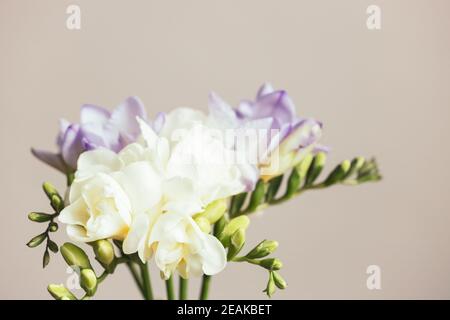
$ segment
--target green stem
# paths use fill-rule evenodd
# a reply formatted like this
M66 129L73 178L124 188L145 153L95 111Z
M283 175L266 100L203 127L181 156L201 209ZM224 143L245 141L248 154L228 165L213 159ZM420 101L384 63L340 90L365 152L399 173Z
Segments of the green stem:
M166 287L167 296L167 300L174 300L175 298L174 294L173 281L173 277L171 276L170 278L165 281Z
M185 279L180 276L179 279L179 299L182 300L186 300L188 297L188 279Z
M127 261L126 264L131 273L136 285L144 298L146 297L145 292L145 290L141 282L140 277L137 270L136 270L134 265L133 262L129 261Z
M150 277L147 264L141 264L143 263L140 264L141 274L143 282L144 293L146 300L153 300L153 295Z
M203 275L201 290L200 296L199 299L202 300L207 300L208 298L209 289L211 280L212 277L209 275Z
M106 270L97 278L97 283L99 284L107 277L108 273Z

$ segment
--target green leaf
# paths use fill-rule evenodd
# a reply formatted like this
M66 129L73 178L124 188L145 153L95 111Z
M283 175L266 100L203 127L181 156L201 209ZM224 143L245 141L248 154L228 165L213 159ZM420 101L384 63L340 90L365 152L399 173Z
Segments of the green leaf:
M32 238L27 244L28 247L33 248L38 246L39 245L46 239L47 235L46 233L42 233Z
M49 221L52 219L52 215L50 214L38 212L32 212L28 214L28 219L34 222L36 222L40 223Z

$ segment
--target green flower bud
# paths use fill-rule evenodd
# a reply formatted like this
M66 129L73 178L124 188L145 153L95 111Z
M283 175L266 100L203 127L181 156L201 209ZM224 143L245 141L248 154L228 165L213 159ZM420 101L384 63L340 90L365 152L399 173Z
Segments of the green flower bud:
M58 229L58 224L55 222L51 222L49 226L49 231L52 232L56 232Z
M97 240L91 244L97 260L105 267L108 266L114 261L115 257L114 249L112 243L107 240Z
M277 258L267 258L269 259L264 259L260 261L259 260L259 265L265 268L270 271L279 270L282 268L282 262Z
M251 212L255 211L258 207L258 206L264 202L265 192L265 185L264 181L260 180L257 183L255 188L251 195L251 196L249 204L247 211Z
M51 294L54 299L59 300L77 300L77 298L63 285L50 284L47 288L48 292Z
M224 199L220 199L211 203L206 207L204 211L194 216L197 217L203 217L210 221L208 222L211 224L217 223L216 222L223 216L227 209L227 201Z
M45 250L43 257L43 262L42 260L43 268L45 268L47 266L50 260L50 256L48 250Z
M222 232L225 226L228 222L228 218L224 215L214 224L214 228L213 232L214 236L218 237Z
M281 185L283 179L283 175L279 175L279 176L273 178L268 182L269 184L266 194L266 201L269 202L274 199Z
M48 198L51 199L53 195L59 195L58 191L56 189L52 184L48 182L44 182L42 187Z
M291 173L288 181L287 186L285 197L290 197L296 193L299 188L301 181L301 179L296 168L294 168Z
M362 166L358 171L357 176L357 183L361 183L369 181L377 181L381 179L381 175L379 173L378 167L376 162L374 158L370 160L365 162Z
M324 183L327 186L337 183L343 180L343 179L351 168L351 164L349 160L345 160L335 168L329 175L326 179Z
M274 280L272 272L270 272L269 276L269 280L267 284L266 289L262 292L264 292L269 296L267 297L271 298L273 294L274 294L276 290L276 286Z
M306 155L305 155L303 159L301 161L296 167L301 178L302 179L304 179L305 178L310 167L312 163L313 159L313 155L310 153Z
M28 214L28 219L34 222L38 222L40 223L49 221L52 219L52 215L50 214L43 213L37 212L32 212Z
M194 220L202 231L206 233L210 233L211 231L211 226L210 222L206 217L200 216L201 217L196 217Z
M229 247L230 245L230 241L231 237L238 229L242 229L246 230L250 222L249 218L246 216L242 215L232 219L224 228L220 235L219 234L219 239L225 247Z
M231 200L230 208L229 212L231 217L235 216L242 208L247 196L247 193L244 192L236 195L232 197L232 202Z
M47 245L50 250L55 253L57 253L59 248L58 249L58 245L53 241L49 239L48 240Z
M47 237L47 235L44 231L44 233L38 235L32 238L27 244L28 247L32 248L36 247L42 243Z
M61 211L64 209L64 203L62 198L58 195L53 195L51 198L51 205L54 210L59 213Z
M366 160L362 157L357 157L352 160L350 168L342 180L345 180L352 176L355 173L362 167L365 161Z
M241 250L245 243L245 229L239 229L231 236L230 243L230 248L229 246L227 257L228 261L232 260Z
M326 154L323 152L319 152L319 153L315 155L309 168L307 172L305 184L305 186L309 186L313 184L320 174L325 164L326 160Z
M286 282L283 278L278 272L274 271L272 272L275 285L280 289L285 289L287 287L287 283Z
M85 252L82 249L75 245L67 242L62 246L60 248L61 253L64 259L68 265L72 267L75 266L79 267L81 269L92 269L89 259Z
M265 240L260 243L247 254L246 257L250 259L255 259L262 258L270 254L276 250L278 246L278 242L276 241L269 240Z
M94 271L91 269L82 269L80 273L80 285L83 289L86 292L87 296L92 296L94 295L97 288L97 278Z

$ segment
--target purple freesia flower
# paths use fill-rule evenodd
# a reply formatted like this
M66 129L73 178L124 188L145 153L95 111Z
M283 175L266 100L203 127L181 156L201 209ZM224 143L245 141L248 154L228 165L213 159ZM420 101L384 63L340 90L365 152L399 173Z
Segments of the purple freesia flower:
M71 123L63 119L60 122L60 128L57 140L57 144L59 151L55 153L32 148L32 152L37 158L60 171L66 173L76 170L78 157L84 151L103 147L118 152L128 144L136 141L140 133L139 127L136 116L146 120L147 117L145 109L140 99L136 97L129 97L112 112L110 112L106 109L98 106L88 104L81 106L80 119L80 123Z
M316 120L308 118L302 118L296 115L296 109L292 100L285 90L274 90L272 86L266 83L259 88L255 101L245 100L240 102L237 108L233 109L215 93L211 93L209 99L209 105L210 113L214 123L225 129L230 128L244 128L267 129L268 135L268 143L265 153L268 158L275 151L279 152L279 157L285 157L289 159L289 167L295 166L306 152L310 152L327 151L326 147L319 146L317 143L321 135L322 127L322 123ZM279 170L286 170L285 160L283 165ZM277 134L274 135L270 130L276 130ZM284 171L275 173L281 175ZM255 180L250 182L254 184Z

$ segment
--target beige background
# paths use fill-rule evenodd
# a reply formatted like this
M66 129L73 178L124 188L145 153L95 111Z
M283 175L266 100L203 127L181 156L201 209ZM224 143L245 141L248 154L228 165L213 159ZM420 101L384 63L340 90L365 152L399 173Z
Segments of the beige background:
M40 189L41 182L49 180L62 188L65 178L31 157L29 146L52 148L59 116L78 121L79 105L88 102L113 107L128 95L139 95L145 103L150 115L183 105L206 109L207 91L214 89L233 103L244 97L252 97L260 83L269 79L276 87L286 88L294 99L301 114L322 119L325 124L325 143L333 148L329 161L330 166L355 155L377 156L385 179L381 183L311 192L287 204L271 208L262 216L254 217L249 233L248 248L264 238L278 239L281 245L277 254L284 262L283 274L290 284L289 289L276 294L275 298L299 299L334 298L352 299L403 298L450 298L449 166L450 38L449 1L384 1L378 0L330 1L237 1L214 0L169 1L1 0L0 5L0 131L1 147L0 186L1 202L0 243L1 247L0 298L10 299L19 298L47 299L46 284L66 282L66 267L60 257L53 257L48 269L41 269L42 248L29 249L24 245L30 237L41 231L42 226L28 222L26 216L30 210L48 210L47 201ZM232 264L213 280L212 298L266 298L261 292L266 282L266 272L250 265ZM139 298L126 269L119 269L116 275L101 285L97 298ZM83 29L71 32L65 28L65 8L71 3L81 5ZM382 291L369 291L366 287L366 267L373 263L382 267ZM382 30L370 32L366 27L366 7L375 3L382 8ZM162 286L154 269L153 278L158 296L162 297ZM57 238L61 244L67 237L60 231ZM192 287L192 296L198 291L196 282Z

